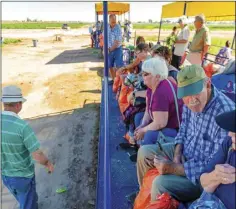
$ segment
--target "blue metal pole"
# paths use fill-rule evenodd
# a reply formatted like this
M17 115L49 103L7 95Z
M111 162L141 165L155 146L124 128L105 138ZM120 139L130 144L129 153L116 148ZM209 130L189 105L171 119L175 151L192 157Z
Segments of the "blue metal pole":
M109 72L108 65L108 19L107 21L108 8L107 1L103 1L103 10L104 34L104 63L104 105L105 119L104 124L105 130L104 138L105 136L104 158L104 209L111 209L111 179L110 174L111 176L110 163L109 142L109 108L108 104L109 104L108 79L108 70Z

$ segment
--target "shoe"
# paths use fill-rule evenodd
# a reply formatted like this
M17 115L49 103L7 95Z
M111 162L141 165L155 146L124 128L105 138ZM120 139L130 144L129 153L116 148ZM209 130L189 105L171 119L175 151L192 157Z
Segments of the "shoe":
M135 149L137 151L138 150L138 146L136 144L124 143L120 143L119 145L121 149Z
M137 196L139 191L134 191L136 192L133 192L129 194L125 197L129 203L133 205Z
M134 154L129 157L132 162L137 162L137 153Z

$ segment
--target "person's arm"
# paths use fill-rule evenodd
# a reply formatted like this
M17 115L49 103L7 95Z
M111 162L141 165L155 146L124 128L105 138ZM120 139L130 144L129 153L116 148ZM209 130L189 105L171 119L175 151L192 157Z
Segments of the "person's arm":
M33 131L29 125L26 125L23 130L23 142L28 151L30 152L33 158L34 159L39 163L43 165L47 168L49 172L53 172L54 168L53 165L43 153L40 149L40 145Z
M215 190L221 183L217 177L215 173L215 170L209 173L205 173L201 175L200 180L202 186L206 192L213 193Z
M167 111L163 112L159 111L154 111L156 112L152 112L153 116L153 121L148 125L144 127L144 132L150 131L154 131L159 130L165 128L168 122L168 117L169 115Z
M145 112L141 123L141 127L142 125L143 127L150 123L151 118L148 112L148 107L147 103L148 105L147 96L146 98L146 107Z
M204 37L204 45L203 50L201 54L201 59L202 61L208 51L209 47L211 44L211 39L208 31L207 30L204 34L203 39Z
M135 97L141 97L146 98L146 90L142 90L144 91L137 91L133 94L135 94Z

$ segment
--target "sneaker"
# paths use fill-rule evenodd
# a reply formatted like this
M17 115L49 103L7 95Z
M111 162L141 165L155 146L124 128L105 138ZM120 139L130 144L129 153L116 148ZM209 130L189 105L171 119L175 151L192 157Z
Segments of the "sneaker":
M132 162L137 162L137 153L134 154L129 157Z
M121 143L119 144L120 148L125 149L133 149L138 150L138 146L135 144L125 143Z
M129 203L133 205L137 196L139 191L134 191L136 192L133 192L129 194L125 197Z

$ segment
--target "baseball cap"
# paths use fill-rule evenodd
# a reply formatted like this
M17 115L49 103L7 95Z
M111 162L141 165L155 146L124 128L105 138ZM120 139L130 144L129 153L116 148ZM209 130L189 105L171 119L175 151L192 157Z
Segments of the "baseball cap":
M236 133L236 123L235 125L236 117L236 110L234 110L232 111L226 112L219 115L215 117L216 122L221 128L226 130L232 132Z
M182 98L186 96L194 95L198 94L203 90L204 84L204 79L207 78L207 77L204 70L200 65L194 64L193 65L187 66L180 70L177 76L178 83L178 87L177 94L178 98Z

